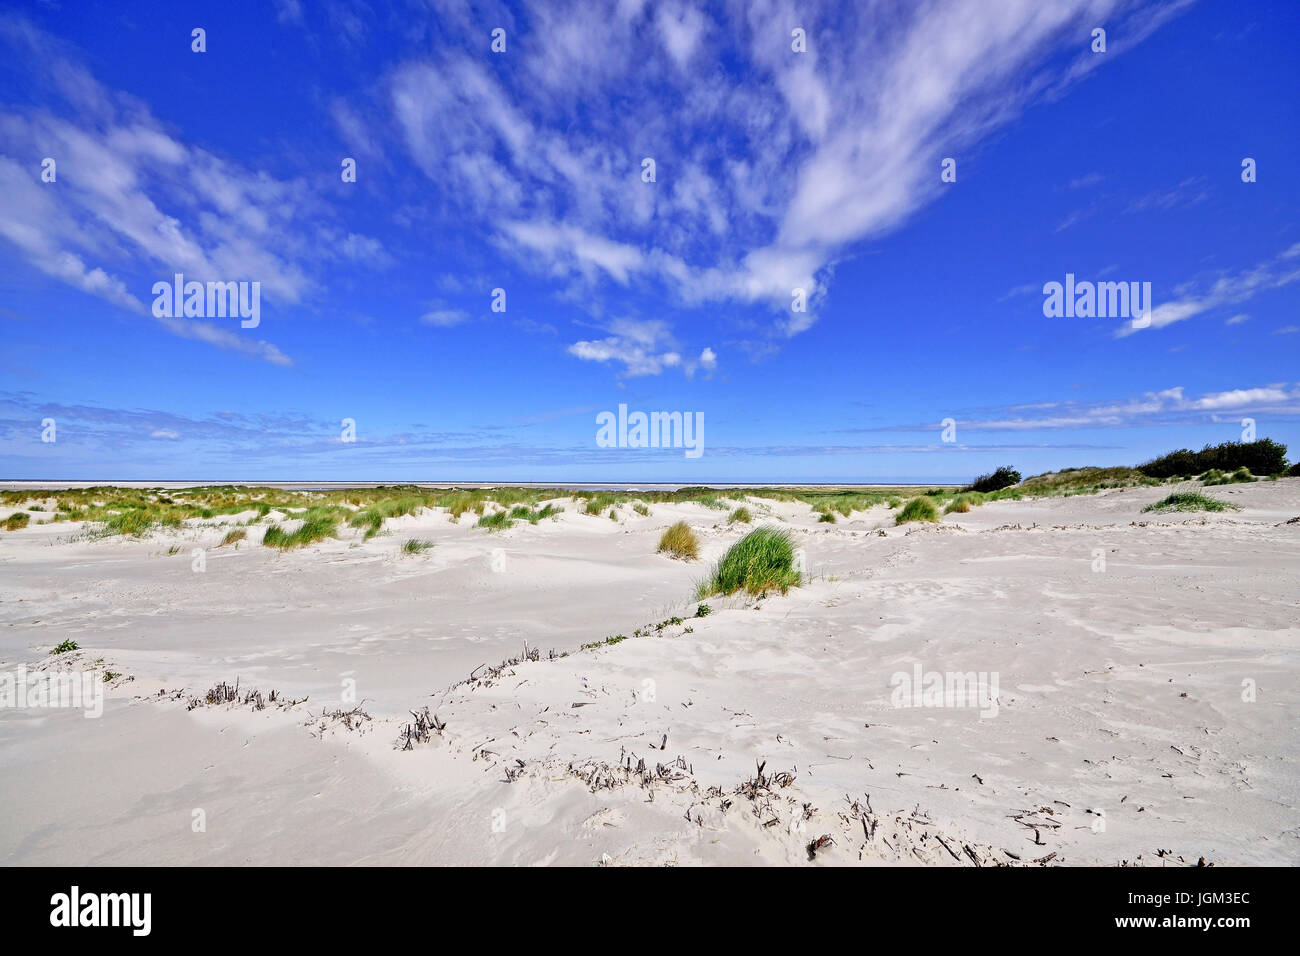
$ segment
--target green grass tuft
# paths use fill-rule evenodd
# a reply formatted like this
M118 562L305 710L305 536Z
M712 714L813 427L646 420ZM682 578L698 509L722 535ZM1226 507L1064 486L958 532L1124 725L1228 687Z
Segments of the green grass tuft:
M1169 495L1160 501L1147 506L1142 509L1143 513L1150 512L1176 511L1185 512L1199 511L1220 512L1230 510L1240 510L1237 506L1227 502L1193 492L1177 492Z
M967 513L974 507L981 505L983 502L983 495L974 492L957 495L945 508L943 514L956 513Z
M6 530L13 531L27 527L30 521L30 516L24 512L16 512L5 519L4 525Z
M787 530L764 526L750 532L732 546L714 568L710 578L697 588L697 599L716 594L730 595L742 589L752 594L761 594L771 590L778 590L782 593L802 583L802 573L794 569L794 550L790 534Z
M747 507L742 506L733 510L728 519L728 524L743 523L747 524L752 523L752 516Z
M923 496L914 498L907 502L895 518L896 525L912 522L935 522L939 520L938 511L933 501L928 497Z
M302 547L335 535L340 516L332 505L319 508L310 508L304 513L302 523L299 528L292 532L287 532L282 525L273 525L266 530L262 541L264 545L282 550L287 550Z
M423 539L416 539L412 538L407 540L402 547L402 552L406 554L419 554L434 547L434 542Z
M505 530L513 525L513 521L509 513L505 511L498 511L488 515L486 514L480 517L477 523L478 527L485 528L490 532L495 532Z

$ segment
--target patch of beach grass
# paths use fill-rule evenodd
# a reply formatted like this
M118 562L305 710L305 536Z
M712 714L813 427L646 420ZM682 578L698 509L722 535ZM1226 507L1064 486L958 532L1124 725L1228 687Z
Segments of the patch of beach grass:
M910 522L935 522L939 520L939 514L934 502L930 497L920 496L912 499L906 503L896 516L895 521L896 525L901 525Z
M417 539L413 538L405 541L402 547L403 554L419 554L431 549L434 547L434 542L424 539Z
M296 530L289 532L281 525L273 525L266 530L262 541L264 545L282 550L288 550L302 547L335 535L340 518L334 506L326 507L309 509L302 515L302 523Z
M964 493L957 496L945 507L944 514L957 513L967 513L971 511L973 507L977 507L983 503L983 496L978 493Z
M484 528L491 532L503 531L514 524L509 512L503 510L487 514L482 515L477 522L477 527Z
M4 526L6 530L11 531L19 530L28 526L30 521L30 516L24 512L16 512L5 519Z
M1143 508L1143 513L1172 511L1187 512L1203 511L1212 512L1221 512L1231 510L1241 510L1237 505L1194 492L1175 492L1162 499Z
M709 578L697 586L696 600L716 594L729 595L741 590L757 595L773 590L785 593L789 588L802 584L803 574L794 568L794 549L789 531L768 526L755 528L730 547L714 568Z
M607 637L601 641L585 643L580 645L580 650L588 650L616 644L626 640L626 636L622 634L618 634Z
M728 523L731 524L741 523L746 524L752 523L752 516L747 507L741 506L733 510L728 518Z
M223 538L219 546L222 547L234 544L246 538L246 529L242 527L229 530Z
M672 557L684 560L691 560L698 557L699 545L698 538L688 524L684 521L679 521L672 525L663 532L659 541L657 552L670 554Z

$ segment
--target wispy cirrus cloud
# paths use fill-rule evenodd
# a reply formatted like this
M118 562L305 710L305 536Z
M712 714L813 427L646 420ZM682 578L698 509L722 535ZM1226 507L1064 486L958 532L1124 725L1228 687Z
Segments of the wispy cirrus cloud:
M1116 338L1127 337L1146 328L1158 329L1195 317L1224 306L1236 306L1264 292L1284 287L1300 280L1300 243L1296 243L1270 259L1250 269L1222 275L1208 285L1189 284L1178 298L1157 305L1151 312L1148 323L1140 329L1128 321L1113 333ZM1228 325L1244 321L1248 316L1237 315L1228 320Z
M130 312L146 315L153 282L181 272L194 281L258 281L267 300L293 306L320 286L316 274L321 260L348 260L382 268L393 261L377 239L335 228L305 182L277 178L185 143L134 97L104 88L62 45L23 19L0 17L0 47L14 66L26 70L39 92L38 105L0 105L0 237L12 244L29 263L46 274ZM275 345L207 323L180 318L159 321L172 334L286 366L292 361ZM54 159L54 182L42 182L42 162Z
M1289 418L1300 417L1300 383L1275 383L1269 385L1228 389L1192 397L1180 386L1149 392L1137 397L1115 401L1087 402L1047 402L1004 409L994 416L982 417L976 414L958 420L961 430L1008 431L1057 430L1103 427L1129 427L1165 424L1185 425L1190 423L1221 421L1220 415L1255 413Z
M885 235L939 193L938 160L969 149L1039 98L1055 96L1100 63L1077 39L1099 21L1114 25L1117 52L1142 38L1185 4L1086 0L1009 0L995 7L942 1L908 8L797 5L779 0L698 8L611 1L576 9L569 3L538 3L512 16L490 7L514 39L525 69L496 69L491 59L455 51L409 60L391 71L386 84L388 108L410 159L441 187L460 217L470 211L492 240L530 268L580 282L593 299L603 287L642 284L663 289L679 305L733 302L767 309L769 334L778 339L802 332L814 322L837 262L861 242ZM453 22L465 21L469 7L449 2L434 5ZM800 314L790 310L794 289L803 289L813 307ZM579 21L601 23L601 43L591 43ZM807 31L806 53L792 51L792 29ZM643 179L644 159L654 159L655 181ZM547 37L544 49L522 38Z

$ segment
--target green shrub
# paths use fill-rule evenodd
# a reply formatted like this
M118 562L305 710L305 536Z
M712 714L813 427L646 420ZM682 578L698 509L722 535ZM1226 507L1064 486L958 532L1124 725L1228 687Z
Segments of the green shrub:
M1187 449L1180 449L1137 466L1141 472L1152 478L1189 477L1214 469L1227 473L1243 468L1253 475L1266 475L1285 469L1287 447L1268 438L1249 443L1229 442L1211 446L1207 444L1198 453Z
M53 654L62 654L78 650L79 646L75 640L66 639L54 647Z
M794 549L789 531L765 526L751 531L729 549L715 567L709 579L699 585L697 599L718 593L728 595L743 589L752 594L762 594L769 590L778 590L782 593L802 583L802 573L794 569Z
M927 497L916 497L907 502L896 517L896 525L917 521L934 522L939 520L938 511L933 501Z
M1018 484L1021 480L1021 474L1010 466L1001 466L991 473L979 476L968 486L962 490L985 493L998 491Z
M830 511L820 513L818 523L837 523L837 517L835 513Z
M663 532L658 545L658 553L669 553L672 557L684 560L691 560L698 557L699 544L698 539L688 524L684 521L678 521Z

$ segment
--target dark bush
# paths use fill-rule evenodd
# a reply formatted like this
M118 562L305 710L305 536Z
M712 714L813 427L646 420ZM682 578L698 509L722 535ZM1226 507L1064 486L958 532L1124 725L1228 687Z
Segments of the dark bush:
M1021 483L1021 474L1010 466L1001 466L992 473L979 476L968 486L962 490L986 493L997 491Z
M1229 473L1244 467L1253 475L1270 475L1286 469L1286 446L1267 438L1250 443L1230 442L1212 446L1207 444L1199 453L1183 448L1137 466L1138 470L1152 478L1193 477L1214 468Z

